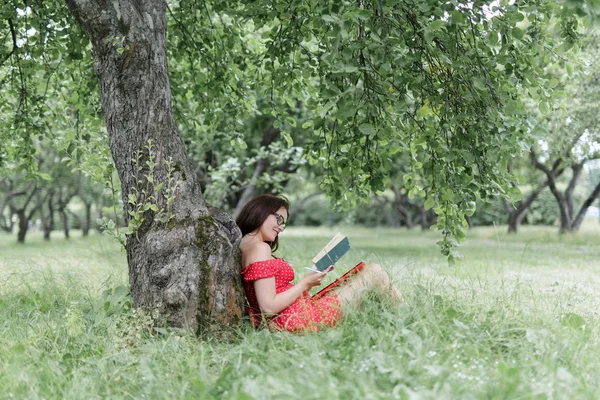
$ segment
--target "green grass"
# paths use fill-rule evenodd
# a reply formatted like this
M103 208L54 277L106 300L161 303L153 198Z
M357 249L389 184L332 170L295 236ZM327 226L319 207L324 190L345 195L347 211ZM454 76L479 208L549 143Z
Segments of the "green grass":
M342 260L349 266L361 260L383 264L407 300L399 305L373 293L347 315L340 327L315 334L296 335L253 330L246 325L227 339L199 338L179 330L154 330L150 317L131 308L128 296L122 296L127 277L125 254L111 239L101 236L64 240L58 236L47 244L36 234L29 235L27 245L18 246L14 236L0 236L0 399L89 399L102 398L201 399L326 399L596 399L599 395L600 360L598 327L600 303L600 227L592 220L578 235L559 237L555 228L522 228L518 235L508 236L504 227L472 229L461 251L465 258L454 267L447 266L434 243L439 239L437 232L354 228L324 229L290 228L281 236L281 255L294 265L298 274L337 229L348 235L354 250ZM333 274L344 272L341 265Z

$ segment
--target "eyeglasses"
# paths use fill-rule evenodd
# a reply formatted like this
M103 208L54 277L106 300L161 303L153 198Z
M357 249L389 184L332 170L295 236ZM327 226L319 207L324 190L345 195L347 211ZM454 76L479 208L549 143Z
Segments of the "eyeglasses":
M286 223L286 222L283 216L280 214L276 212L274 212L273 215L276 216L277 225L283 229L285 229Z

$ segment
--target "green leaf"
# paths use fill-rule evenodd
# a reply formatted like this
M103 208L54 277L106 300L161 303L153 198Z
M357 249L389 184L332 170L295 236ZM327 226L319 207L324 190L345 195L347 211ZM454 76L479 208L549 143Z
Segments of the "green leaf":
M524 34L524 32L521 28L517 27L514 27L512 31L512 36L519 40L523 38Z
M398 153L403 150L403 147L398 145L391 147L388 153L391 155L394 155Z
M375 127L372 125L368 123L364 123L360 125L359 126L358 128L360 132L370 137L375 135L376 131Z
M417 112L417 115L421 118L426 118L434 114L432 110L428 105L426 102L423 106L421 106Z
M554 78L552 78L548 81L547 86L551 88L555 88L559 83L558 79Z
M281 135L282 137L285 141L288 148L291 148L294 144L293 140L289 133L286 131L281 131Z
M454 194L451 188L445 188L442 195L441 200L444 201L452 202L454 199Z
M371 16L372 14L371 10L367 9L360 9L356 14L357 18L364 21L368 20Z
M424 204L425 211L431 209L434 205L435 201L433 197L432 196L428 196Z
M441 29L444 25L444 22L443 22L439 20L434 20L436 21L433 21L429 24L428 29L432 31L437 31Z
M330 15L322 15L321 18L325 21L331 23L337 24L341 21L340 20L338 17Z

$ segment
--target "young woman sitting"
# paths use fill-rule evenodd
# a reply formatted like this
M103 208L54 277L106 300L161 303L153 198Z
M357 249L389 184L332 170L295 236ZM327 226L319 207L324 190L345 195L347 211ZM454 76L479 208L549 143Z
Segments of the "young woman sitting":
M273 258L272 253L277 250L279 235L284 231L289 214L289 203L284 197L271 195L260 195L247 203L236 220L243 236L240 246L242 257L242 275L249 305L248 309L253 325L258 327L264 324L272 329L294 331L319 330L321 326L335 326L342 318L342 310L359 298L361 291L368 288L378 288L397 298L401 298L396 289L391 286L388 274L377 264L367 264L351 278L342 282L324 296L313 298L308 292L311 288L321 285L322 280L333 267L331 266L322 272L312 272L300 279L296 284L291 284L295 277L293 268L281 258Z

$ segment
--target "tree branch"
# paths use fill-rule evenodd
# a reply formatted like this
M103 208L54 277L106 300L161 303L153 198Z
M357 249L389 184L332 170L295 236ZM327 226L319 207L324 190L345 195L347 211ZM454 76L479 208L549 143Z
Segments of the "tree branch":
M12 19L8 19L9 28L11 33L12 43L13 45L11 50L2 61L0 64L1 67L11 56L17 52L18 48L17 40L16 36L16 32Z
M578 230L581 224L588 209L591 205L600 195L600 181L596 186L592 192L584 202L580 208L578 213L572 225L572 230Z

